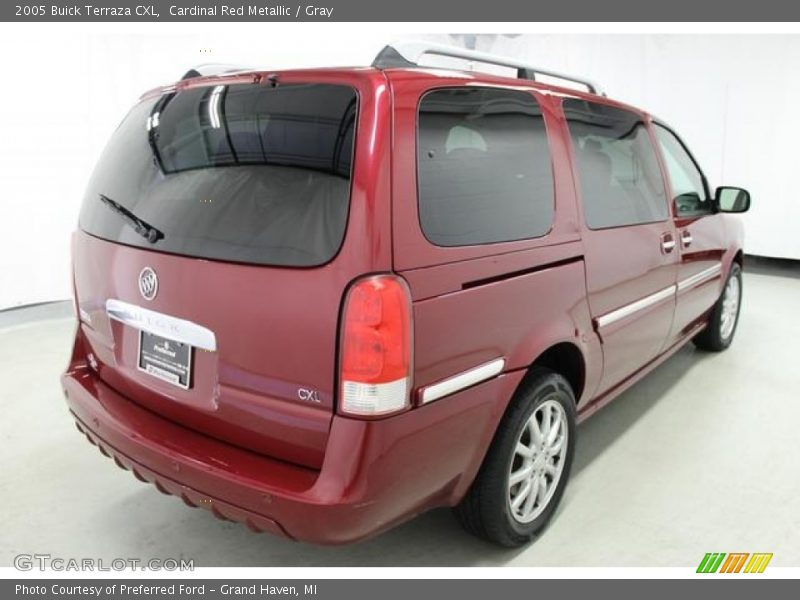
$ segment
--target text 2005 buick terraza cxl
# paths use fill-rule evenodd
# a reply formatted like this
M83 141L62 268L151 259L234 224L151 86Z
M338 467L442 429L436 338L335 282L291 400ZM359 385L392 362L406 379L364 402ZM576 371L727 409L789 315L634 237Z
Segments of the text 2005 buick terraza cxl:
M730 213L748 210L748 192L723 186L712 195L700 167L673 129L647 113L604 97L593 83L560 75L587 92L535 83L536 70L493 56L409 42L385 48L370 68L229 72L210 75L193 70L177 84L147 92L119 126L90 180L73 243L74 285L79 324L63 387L78 428L120 466L168 493L253 529L319 543L347 543L371 536L432 507L452 506L467 530L504 546L523 545L543 530L563 495L575 449L578 422L608 402L690 340L703 350L724 350L735 335L742 289L742 227ZM517 77L417 68L422 53L448 54L512 66Z

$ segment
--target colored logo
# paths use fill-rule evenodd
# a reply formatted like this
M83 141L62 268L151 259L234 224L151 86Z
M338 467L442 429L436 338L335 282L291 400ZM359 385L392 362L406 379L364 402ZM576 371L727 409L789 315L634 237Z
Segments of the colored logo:
M697 573L763 573L773 556L773 553L706 553L696 570Z

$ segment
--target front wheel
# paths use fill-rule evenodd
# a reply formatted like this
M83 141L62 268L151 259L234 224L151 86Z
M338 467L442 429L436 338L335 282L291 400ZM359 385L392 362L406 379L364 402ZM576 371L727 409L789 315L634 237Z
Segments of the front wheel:
M727 349L732 342L738 322L741 305L742 289L742 281L741 268L738 263L733 262L732 266L722 294L712 309L707 327L694 338L693 342L700 349L711 351L721 351Z
M526 382L518 391L500 425L479 473L466 496L456 509L456 515L469 532L502 546L515 547L529 542L543 531L556 510L567 482L574 452L576 434L574 394L569 384L562 376L545 369L536 369L527 376Z

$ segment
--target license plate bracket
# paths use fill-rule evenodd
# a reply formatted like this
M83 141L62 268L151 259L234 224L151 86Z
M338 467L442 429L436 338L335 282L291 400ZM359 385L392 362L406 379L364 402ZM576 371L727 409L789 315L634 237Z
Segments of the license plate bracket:
M140 330L137 363L138 369L158 379L183 389L189 389L191 385L193 349L191 345Z

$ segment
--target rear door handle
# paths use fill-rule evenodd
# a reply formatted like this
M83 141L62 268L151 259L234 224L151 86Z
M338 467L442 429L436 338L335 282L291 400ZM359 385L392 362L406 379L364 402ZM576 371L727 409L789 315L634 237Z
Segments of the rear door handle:
M661 243L662 251L665 253L670 253L676 247L676 243L671 233L666 233L662 235Z
M687 247L691 245L693 238L691 234L688 230L684 230L681 235L681 239L682 245L683 247Z

